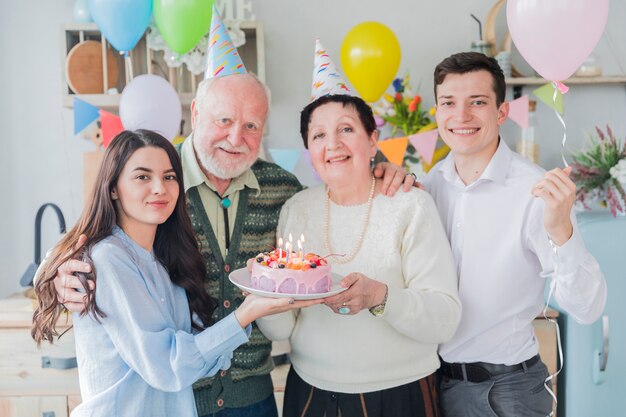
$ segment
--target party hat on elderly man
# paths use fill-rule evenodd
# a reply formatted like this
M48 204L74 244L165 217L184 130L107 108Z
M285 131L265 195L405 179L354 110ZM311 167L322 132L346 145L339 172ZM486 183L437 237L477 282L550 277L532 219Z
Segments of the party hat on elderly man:
M232 41L215 5L213 5L211 26L209 34L209 42L207 54L207 68L205 72L205 79L235 74L246 74L246 69Z
M314 63L313 78L311 97L311 101L327 95L353 95L348 87L346 81L339 73L335 65L319 40L320 39L316 39L316 46Z

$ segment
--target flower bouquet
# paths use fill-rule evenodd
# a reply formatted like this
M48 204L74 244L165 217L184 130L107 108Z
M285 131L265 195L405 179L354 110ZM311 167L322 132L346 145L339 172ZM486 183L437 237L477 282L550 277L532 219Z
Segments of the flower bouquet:
M373 106L374 113L376 117L378 126L381 127L388 123L391 128L391 137L395 137L399 132L407 136L420 132L431 130L436 128L436 124L429 118L435 115L434 107L427 111L422 109L422 99L420 95L413 93L410 83L410 77L408 73L402 78L398 78L393 81L392 85L395 91L394 95L386 94ZM409 142L404 159L404 165L420 163L419 158L414 147Z
M609 208L613 216L620 214L626 214L626 193L624 188L626 184L626 143L616 139L611 128L607 125L605 134L600 128L596 127L596 135L590 135L588 149L573 155L573 164L572 180L577 184L577 200L585 209L590 210L588 202L596 200L603 206Z

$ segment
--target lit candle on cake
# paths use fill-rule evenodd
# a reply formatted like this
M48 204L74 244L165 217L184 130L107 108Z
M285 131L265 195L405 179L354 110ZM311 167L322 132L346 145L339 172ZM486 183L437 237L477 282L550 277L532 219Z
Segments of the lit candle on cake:
M283 258L282 257L282 251L283 241L282 237L280 237L278 242L279 248L279 259Z
M288 254L289 259L291 256L291 252L293 249L293 238L291 232L289 235L289 250Z
M302 259L304 262L304 258L306 254L305 247L304 245L305 241L303 234L301 234L301 238L300 238L302 245Z
M299 257L302 261L303 259L303 257L302 244L300 240L298 240L297 243L299 250Z

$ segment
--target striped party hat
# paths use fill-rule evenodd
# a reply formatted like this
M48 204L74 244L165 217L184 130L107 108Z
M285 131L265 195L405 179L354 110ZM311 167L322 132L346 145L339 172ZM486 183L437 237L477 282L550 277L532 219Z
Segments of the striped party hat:
M236 49L233 44L226 27L223 23L217 8L213 4L211 28L209 35L209 42L207 54L207 68L205 72L205 79L235 74L246 74L246 69Z
M323 96L330 95L353 95L348 87L346 81L339 73L335 65L326 51L318 39L316 39L316 46L314 64L312 89L311 92L311 102Z

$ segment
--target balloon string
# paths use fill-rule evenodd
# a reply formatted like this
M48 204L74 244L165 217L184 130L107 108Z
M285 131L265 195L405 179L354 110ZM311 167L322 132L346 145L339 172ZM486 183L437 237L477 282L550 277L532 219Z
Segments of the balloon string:
M559 358L559 364L558 368L554 373L549 375L544 381L544 387L552 398L554 402L554 409L549 413L547 417L554 417L554 411L558 406L558 400L550 385L548 385L551 381L555 379L562 370L564 365L564 361L559 324L555 319L548 317L547 311L549 307L549 304L553 295L556 284L556 278L558 267L558 253L555 245L550 241L551 246L557 260L555 263L553 279L550 284L550 289L543 311L543 317L555 326L555 331Z
M125 64L126 64L127 73L129 77L129 81L130 79L132 81L134 77L133 73L132 62L130 56L128 52L127 51L124 55Z
M552 100L553 98L554 108L553 106L556 115L563 127L563 137L561 143L561 156L565 167L568 167L569 165L566 160L565 155L565 146L567 138L566 123L557 109L556 103L559 91L564 94L569 90L564 84L557 81L553 81L554 90Z

